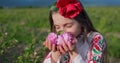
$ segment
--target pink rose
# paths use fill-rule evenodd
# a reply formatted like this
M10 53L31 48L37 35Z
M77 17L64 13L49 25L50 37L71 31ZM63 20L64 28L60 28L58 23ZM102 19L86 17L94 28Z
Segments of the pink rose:
M72 43L73 37L69 32L67 32L61 35L63 36L65 42L67 43L68 41Z
M73 39L73 36L68 32L66 32L58 36L57 43L59 45L61 45L63 41L63 39L66 44L69 42L72 44L74 43L72 43Z
M49 34L47 38L47 40L51 42L52 44L56 44L57 42L57 34L56 34L52 32L52 33Z
M66 44L69 42L72 44L74 43L72 43L73 39L73 36L68 32L66 32L62 34L58 35L52 32L52 33L49 34L46 40L50 41L53 45L54 44L62 45L63 39Z

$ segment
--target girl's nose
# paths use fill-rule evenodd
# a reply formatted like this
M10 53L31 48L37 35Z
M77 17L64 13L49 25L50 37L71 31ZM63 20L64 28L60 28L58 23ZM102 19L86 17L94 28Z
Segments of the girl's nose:
M66 32L66 30L63 26L59 31Z

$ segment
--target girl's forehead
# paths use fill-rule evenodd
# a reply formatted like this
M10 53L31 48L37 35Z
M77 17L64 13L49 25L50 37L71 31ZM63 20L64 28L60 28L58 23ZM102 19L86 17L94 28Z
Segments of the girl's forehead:
M69 23L73 23L74 21L74 19L66 18L62 16L58 13L54 13L53 15L52 13L52 16L54 24L62 24Z

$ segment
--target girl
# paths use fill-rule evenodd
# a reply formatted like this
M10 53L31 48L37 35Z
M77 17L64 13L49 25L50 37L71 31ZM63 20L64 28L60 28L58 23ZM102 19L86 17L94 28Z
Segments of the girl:
M61 40L62 46L59 46L55 44L53 44L48 40L47 40L43 43L45 47L47 47L50 51L48 55L45 58L43 63L104 63L102 62L106 63L104 58L106 49L106 43L104 38L93 26L90 19L89 18L83 7L80 2L81 1L73 0L59 0L51 7L50 14L50 18L51 32L57 33L57 32L61 31L68 32L72 34L74 38L72 42L74 43L72 45L70 42L66 43L65 42L64 40Z

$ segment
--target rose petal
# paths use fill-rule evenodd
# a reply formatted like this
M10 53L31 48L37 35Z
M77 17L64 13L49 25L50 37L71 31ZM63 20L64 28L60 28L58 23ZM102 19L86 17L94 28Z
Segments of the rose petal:
M73 18L79 14L81 11L82 13L82 7L80 3L79 2L74 4L69 4L63 7L60 7L59 9L59 13L63 16L67 18Z
M71 3L75 3L79 1L77 0L58 0L57 2L57 6L58 8L63 7Z
M66 44L69 42L72 44L73 38L73 36L68 32L67 32L63 34L62 35Z
M51 41L52 44L56 44L57 40L57 35L54 33L50 33L47 38L47 40Z
M62 35L58 35L57 44L58 45L62 45L63 40L64 40Z

